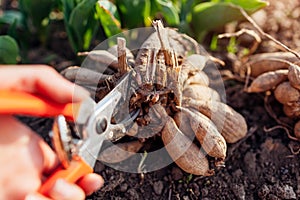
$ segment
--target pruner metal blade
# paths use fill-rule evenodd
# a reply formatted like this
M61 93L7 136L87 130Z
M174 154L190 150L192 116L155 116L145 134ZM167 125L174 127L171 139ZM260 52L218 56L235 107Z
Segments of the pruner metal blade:
M78 153L89 165L94 166L100 150L104 140L109 138L113 135L114 131L120 131L126 133L126 128L121 124L112 124L111 120L114 114L119 111L121 107L129 101L130 96L130 87L132 72L130 72L125 75L112 91L107 94L104 98L95 105L92 108L87 101L87 104L82 104L83 107L79 109L78 117L76 118L76 122L79 126L83 125L81 130L86 137L87 138L84 143L80 148ZM128 109L123 112L128 112L129 108Z

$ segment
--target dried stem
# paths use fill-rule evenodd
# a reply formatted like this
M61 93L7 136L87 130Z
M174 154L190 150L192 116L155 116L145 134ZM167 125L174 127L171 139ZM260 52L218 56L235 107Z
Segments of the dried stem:
M221 39L227 37L225 38L233 37L237 37L242 35L243 34L247 34L251 36L255 39L256 42L254 43L250 49L248 54L250 55L251 54L258 48L259 42L260 44L262 40L261 39L257 33L255 31L247 29L242 29L237 32L233 33L226 33L218 35L218 38Z
M298 65L296 64L295 64L287 60L282 59L278 58L267 58L267 60L272 61L276 61L284 63L288 65Z
M264 98L264 106L268 114L279 124L284 127L288 128L289 129L293 129L290 126L284 123L278 119L272 108L269 103L269 98L270 94L266 94Z
M140 173L144 172L144 163L146 159L148 154L146 153L148 152L144 152L144 154L143 154L139 164L138 167L138 171L137 169L138 173Z
M299 141L298 138L295 137L291 135L288 129L288 128L285 127L281 125L278 125L273 127L266 129L268 128L264 127L264 131L268 133L277 129L283 129L286 133L288 137L289 138L296 141Z
M278 45L282 47L287 51L293 54L300 60L300 55L295 51L291 49L273 37L267 33L264 32L258 25L247 13L244 9L238 6L236 6L240 11L243 16L254 26L261 35L269 39Z
M210 55L209 54L209 59L214 62L219 64L224 67L225 66L225 62L218 58L214 57Z
M297 155L300 153L300 149L298 144L296 147L297 147L295 150L295 145L294 145L291 143L289 143L288 146L293 155ZM299 143L299 140L298 141Z
M175 97L174 101L176 105L180 105L181 103L182 94L181 93L181 89L179 85L179 76L181 68L178 63L176 52L172 49L171 49L169 40L168 35L169 37L168 32L166 28L165 28L160 20L158 20L153 22L153 25L156 31L157 32L161 47L160 50L163 54L164 55L167 72L167 80L169 83L168 87L173 91Z
M170 45L168 39L168 35L165 28L160 20L155 20L157 21L153 21L153 25L157 32L159 40L160 40L161 48L161 49L163 52L165 57L165 61L167 65L168 66L172 66L174 69L176 61L175 60L175 56L173 51L171 51Z
M120 76L122 76L126 73L128 72L129 68L127 63L126 50L126 40L124 38L118 37L117 40L117 44L118 58L119 72Z
M164 50L170 50L170 46L167 35L168 35L161 21L159 20L155 20L157 21L153 21L153 25L158 35L159 41L160 39L161 47Z
M251 71L251 68L249 64L250 63L246 63L246 69L247 69L246 73L246 77L244 86L244 90L246 93L249 83Z
M184 34L183 33L182 37L190 42L191 42L194 47L195 51L196 54L200 54L199 44L194 40L191 40L191 39L188 35Z

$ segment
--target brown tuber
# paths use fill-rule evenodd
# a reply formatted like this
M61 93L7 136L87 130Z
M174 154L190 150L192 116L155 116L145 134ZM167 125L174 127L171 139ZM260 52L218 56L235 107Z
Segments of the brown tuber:
M300 139L300 121L298 121L294 126L294 134L296 138Z
M278 85L274 92L275 97L280 103L285 104L291 104L291 103L299 101L300 96L300 92L296 89L291 86L290 84L291 83L287 81Z
M271 53L259 54L251 57L249 62L250 66L251 76L255 78L250 86L247 90L249 92L264 92L274 90L274 94L275 98L279 103L283 104L283 110L284 114L290 118L295 119L299 119L300 117L300 68L298 65L299 61L297 57L289 52L284 53L282 52L275 53ZM297 122L294 127L294 133L297 138L300 138L300 122Z
M117 163L127 159L132 156L136 154L141 148L143 145L141 142L137 141L130 141L132 142L121 143L115 144L109 147L102 151L98 157L98 159L104 162L109 163Z
M251 93L255 92L256 93L261 92L265 92L270 90L277 86L279 84L287 79L288 70L278 70L274 71L266 72L260 75L256 78L253 81L250 86L247 90L247 92Z
M283 110L286 115L287 116L291 118L299 118L300 116L300 106L294 106L284 105L283 108Z
M191 129L190 120L187 115L188 114L186 114L182 112L177 112L174 116L174 121L175 121L178 128L189 138L193 140L195 138L195 134L192 128Z
M226 142L222 135L219 133L216 127L211 120L204 115L198 112L193 112L190 110L186 108L181 108L181 111L187 115L190 120L190 124L195 134L197 139L200 143L205 152L209 155L216 158L221 158L219 159L224 160L226 156L226 152L227 148Z
M193 84L195 85L190 85L186 87L185 88L183 91L183 95L184 97L188 97L199 100L216 101L220 101L220 95L213 89L209 87L203 85Z
M197 71L199 72L192 73L184 83L184 87L188 87L190 85L196 84L206 86L208 87L209 85L209 79L207 75L202 71Z
M162 139L165 145L165 147L171 157L179 167L188 173L191 173L196 175L200 175L209 176L213 174L213 171L209 169L208 161L206 157L198 147L186 136L179 130L176 124L173 119L169 117L162 132Z
M243 116L238 113L233 109L229 106L221 102L215 101L209 101L197 100L189 98L185 98L183 101L183 106L188 107L195 109L209 118L210 118L226 141L226 142L230 143L234 143L246 136L247 130L247 125L245 120Z
M281 69L287 69L289 68L289 64L286 60L290 62L295 62L299 60L292 54L288 52L273 52L271 53L266 53L258 54L250 56L249 62L251 69L251 74L249 74L253 77L257 77L262 74L266 72L275 71Z
M297 65L293 64L291 65L290 65L288 74L288 78L290 82L291 85L295 88L299 90L300 90L300 67Z

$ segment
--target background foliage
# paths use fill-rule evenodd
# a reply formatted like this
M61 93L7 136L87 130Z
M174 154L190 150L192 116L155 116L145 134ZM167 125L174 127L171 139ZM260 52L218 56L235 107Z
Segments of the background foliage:
M0 17L0 28L6 27L5 33L10 37L1 37L1 52L9 52L12 56L8 58L3 57L8 55L4 53L0 53L0 61L3 63L17 63L18 59L19 49L21 54L22 60L26 60L26 52L32 43L46 44L50 35L49 28L52 21L63 21L64 27L70 44L74 53L89 50L94 40L100 41L121 32L122 30L146 26L151 26L152 19L162 19L166 26L176 27L182 32L186 33L195 38L200 42L208 31L216 29L233 20L241 20L242 16L236 6L240 6L251 14L267 5L267 2L260 0L213 0L209 1L193 0L116 0L110 1L106 0L18 0L19 5L17 10L5 10Z

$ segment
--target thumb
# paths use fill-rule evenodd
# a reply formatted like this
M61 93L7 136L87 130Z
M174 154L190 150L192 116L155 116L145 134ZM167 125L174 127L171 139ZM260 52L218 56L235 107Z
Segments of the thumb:
M69 183L66 181L62 179L57 179L54 185L50 191L48 193L50 198L57 200L84 200L85 198L85 194L84 192L78 185Z

